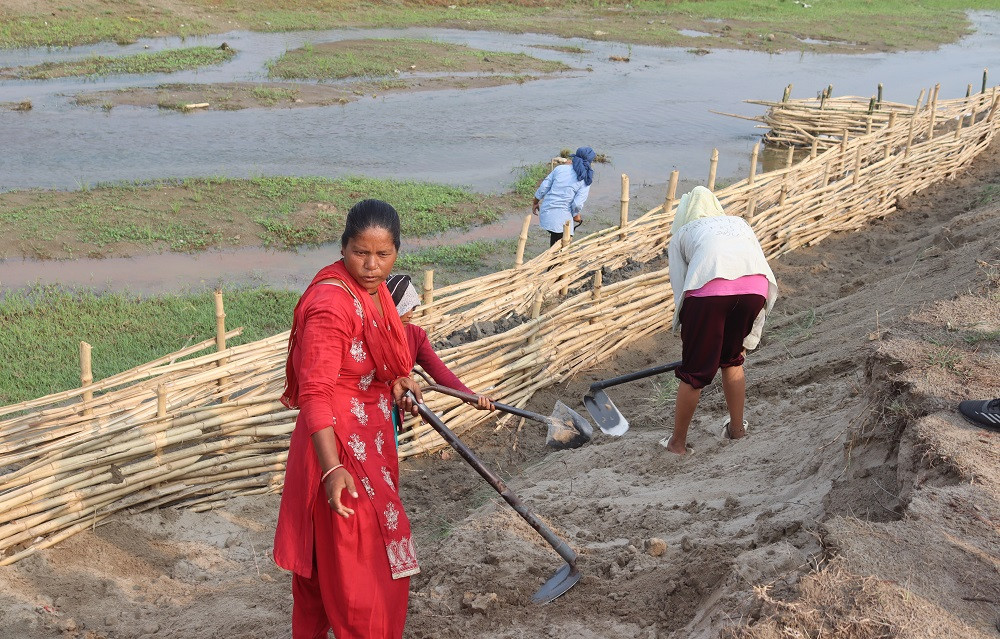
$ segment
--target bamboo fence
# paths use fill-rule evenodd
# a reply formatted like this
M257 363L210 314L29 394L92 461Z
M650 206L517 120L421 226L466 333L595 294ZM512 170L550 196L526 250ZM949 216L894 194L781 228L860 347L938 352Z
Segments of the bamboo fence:
M996 93L987 91L985 69L980 93L974 95L970 83L966 97L949 100L938 100L940 85L921 91L914 105L881 100L881 84L877 95L869 97L855 96L831 97L832 88L823 91L820 97L808 99L789 99L790 84L781 101L749 100L744 102L768 107L762 116L745 116L723 113L730 116L761 122L760 128L768 129L763 141L770 145L810 148L814 153L840 144L843 139L869 134L876 129L888 126L898 120L907 119L923 111L933 112L942 121L954 119L967 111L969 104L981 105L991 103Z
M283 386L287 333L231 348L225 342L239 331L225 332L221 297L216 297L217 337L96 383L84 379L80 388L0 409L0 476L0 565L9 564L95 525L124 509L139 510L177 504L200 511L210 509L234 495L280 493L288 442L296 414L277 401ZM629 221L627 178L623 177L620 225L550 249L526 262L521 241L514 268L435 290L432 276L425 277L424 303L416 317L436 342L479 321L518 317L521 323L510 330L440 351L443 360L469 385L523 408L535 392L603 362L636 340L666 330L672 315L672 292L666 268L606 285L603 275L632 261L648 262L662 255L669 241L678 176L673 172L665 203ZM897 200L957 174L991 143L1000 120L995 88L989 101L973 95L955 108L963 115L952 121L928 109L841 143L795 165L758 176L754 161L747 179L716 192L729 214L744 216L754 228L767 255L772 258L840 231L854 230L893 211ZM458 434L493 418L445 396L427 399ZM399 455L404 457L438 449L445 444L427 425L418 424L401 436Z

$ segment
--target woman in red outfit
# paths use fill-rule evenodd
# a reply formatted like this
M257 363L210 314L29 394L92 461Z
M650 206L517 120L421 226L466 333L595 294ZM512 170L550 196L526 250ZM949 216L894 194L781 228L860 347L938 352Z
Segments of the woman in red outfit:
M408 519L398 495L399 477L391 416L393 402L415 414L415 406L402 395L411 389L420 400L419 387L408 377L414 362L407 345L404 330L384 282L394 264L400 243L400 223L396 211L384 201L364 200L350 209L342 239L342 260L321 270L300 298L295 310L290 337L283 404L300 410L291 440L274 547L275 562L293 573L292 635L294 639L325 638L331 627L337 639L399 639L404 631L410 576L419 572Z

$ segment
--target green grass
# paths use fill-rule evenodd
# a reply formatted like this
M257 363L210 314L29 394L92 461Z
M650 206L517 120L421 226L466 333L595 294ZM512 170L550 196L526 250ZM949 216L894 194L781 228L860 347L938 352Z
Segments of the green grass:
M524 54L478 50L462 45L414 39L372 39L340 42L317 46L308 45L288 52L268 63L269 77L287 79L338 79L358 77L369 78L392 76L397 72L409 71L411 66L422 72L434 72L478 70L485 66L501 71L531 70L549 72L565 70L570 68L559 62L542 60Z
M292 88L268 87L259 85L250 89L249 93L263 105L272 106L279 102L286 102L293 101L299 96L299 90Z
M806 9L792 0L690 0L666 3L659 0L550 0L542 4L534 0L471 0L451 6L415 0L401 0L390 3L350 3L337 0L176 0L167 8L158 3L108 3L95 0L69 0L64 3L24 4L21 11L0 7L0 47L63 45L67 46L104 41L130 43L141 37L219 33L235 28L263 31L362 27L392 28L418 26L435 26L520 33L530 32L664 46L706 46L705 40L681 36L678 29L692 29L717 33L710 46L764 49L810 48L797 40L803 37L858 43L858 48L931 48L953 41L967 31L966 9L996 9L996 0L819 0ZM760 37L774 33L774 42Z
M60 62L48 62L15 70L16 76L23 79L45 79L75 76L103 76L117 74L136 74L167 73L219 64L228 61L236 53L231 49L222 49L204 46L175 49L149 53L141 53L117 57L95 56L74 61Z
M466 268L473 269L483 265L484 260L499 253L510 254L516 246L516 240L497 240L493 241L478 240L461 244L431 247L411 252L402 252L397 260L394 270L414 272L429 268Z
M0 352L5 353L0 363L0 405L6 405L79 386L79 341L92 344L93 372L96 381L172 352L189 344L212 338L215 333L214 303L211 291L187 295L167 295L146 299L126 293L101 294L69 292L55 287L40 287L29 290L6 293L0 300ZM245 327L243 334L228 343L234 345L264 338L288 329L299 293L266 289L241 289L224 291L227 328Z
M520 167L517 171L517 175L512 188L517 195L527 198L532 198L542 180L546 177L551 170L551 166L548 162Z
M207 178L99 185L71 192L35 190L0 194L0 258L22 256L49 258L120 255L163 250L198 251L213 247L260 245L281 248L338 241L347 211L359 199L376 198L392 203L401 216L403 236L418 237L495 221L501 215L497 196L481 195L464 188L430 183L356 177L333 179L313 177L262 177L250 179Z

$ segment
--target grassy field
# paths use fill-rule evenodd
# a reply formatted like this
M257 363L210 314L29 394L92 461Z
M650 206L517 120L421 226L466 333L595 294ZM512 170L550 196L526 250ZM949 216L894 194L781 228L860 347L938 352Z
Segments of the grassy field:
M263 177L251 179L206 178L104 185L73 191L28 190L0 194L0 259L15 257L57 258L126 256L164 251L194 252L219 247L264 246L284 249L338 241L347 210L359 199L370 197L389 201L399 210L404 236L418 237L495 221L512 196L481 195L463 188L437 184L353 177L336 179L311 177Z
M211 291L188 295L167 295L146 299L123 293L96 295L89 293L72 293L55 288L48 287L8 293L0 299L0 349L5 355L0 365L0 406L79 386L79 341L86 341L92 345L93 375L98 380L161 356L195 342L211 338L215 331L214 305ZM299 293L266 289L225 290L226 323L228 328L245 327L243 334L229 343L234 345L264 338L288 329Z
M8 75L21 79L45 79L75 76L103 76L117 74L169 73L219 64L228 61L237 53L228 47L224 49L213 47L199 46L181 49L174 49L148 53L141 53L119 57L97 56L88 57L81 60L62 62L48 62L32 66L9 70Z
M517 242L512 239L490 241L480 240L459 244L430 247L411 252L402 253L397 260L394 270L414 272L428 268L453 270L466 269L473 269L481 266L486 259L499 254L513 255Z
M93 373L96 381L210 337L215 333L214 303L211 290L189 294L169 294L148 298L126 293L73 292L55 287L37 287L29 290L13 291L0 296L0 351L6 354L0 362L0 406L79 386L79 341L89 342L93 349ZM266 288L242 288L224 291L227 328L245 327L243 334L229 343L235 345L268 337L289 329L292 311L301 291L289 291ZM432 268L439 272L439 286L471 270L480 270L495 256L512 261L516 240L496 240L427 248L400 254L393 272L410 272L419 287L422 269Z
M389 77L402 70L417 70L423 72L483 72L518 73L527 71L550 72L569 70L568 66L556 61L547 61L523 54L480 50L462 45L414 39L374 39L370 40L348 40L316 45L310 45L290 51L268 64L270 77L280 79L339 79L357 77Z
M175 0L160 3L147 0L112 4L95 0L62 0L58 3L13 0L0 6L0 47L71 45L103 41L132 42L141 37L219 33L235 29L270 31L356 27L440 26L453 28L542 33L663 46L732 47L768 50L825 48L840 51L864 50L929 49L956 39L968 30L967 9L996 9L996 0L818 0L807 7L792 0L566 0L497 2L477 0L456 4L440 0L357 3L340 0ZM714 34L714 39L691 37L679 32L687 28ZM801 38L830 42L830 46L801 43Z

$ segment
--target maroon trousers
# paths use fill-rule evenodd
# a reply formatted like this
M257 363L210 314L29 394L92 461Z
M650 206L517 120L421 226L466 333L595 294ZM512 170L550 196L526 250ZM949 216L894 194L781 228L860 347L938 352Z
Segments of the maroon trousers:
M750 332L754 322L766 302L763 296L755 294L699 297L685 297L680 313L682 348L682 363L675 371L675 376L696 389L704 388L713 380L719 368L743 365L743 340Z

